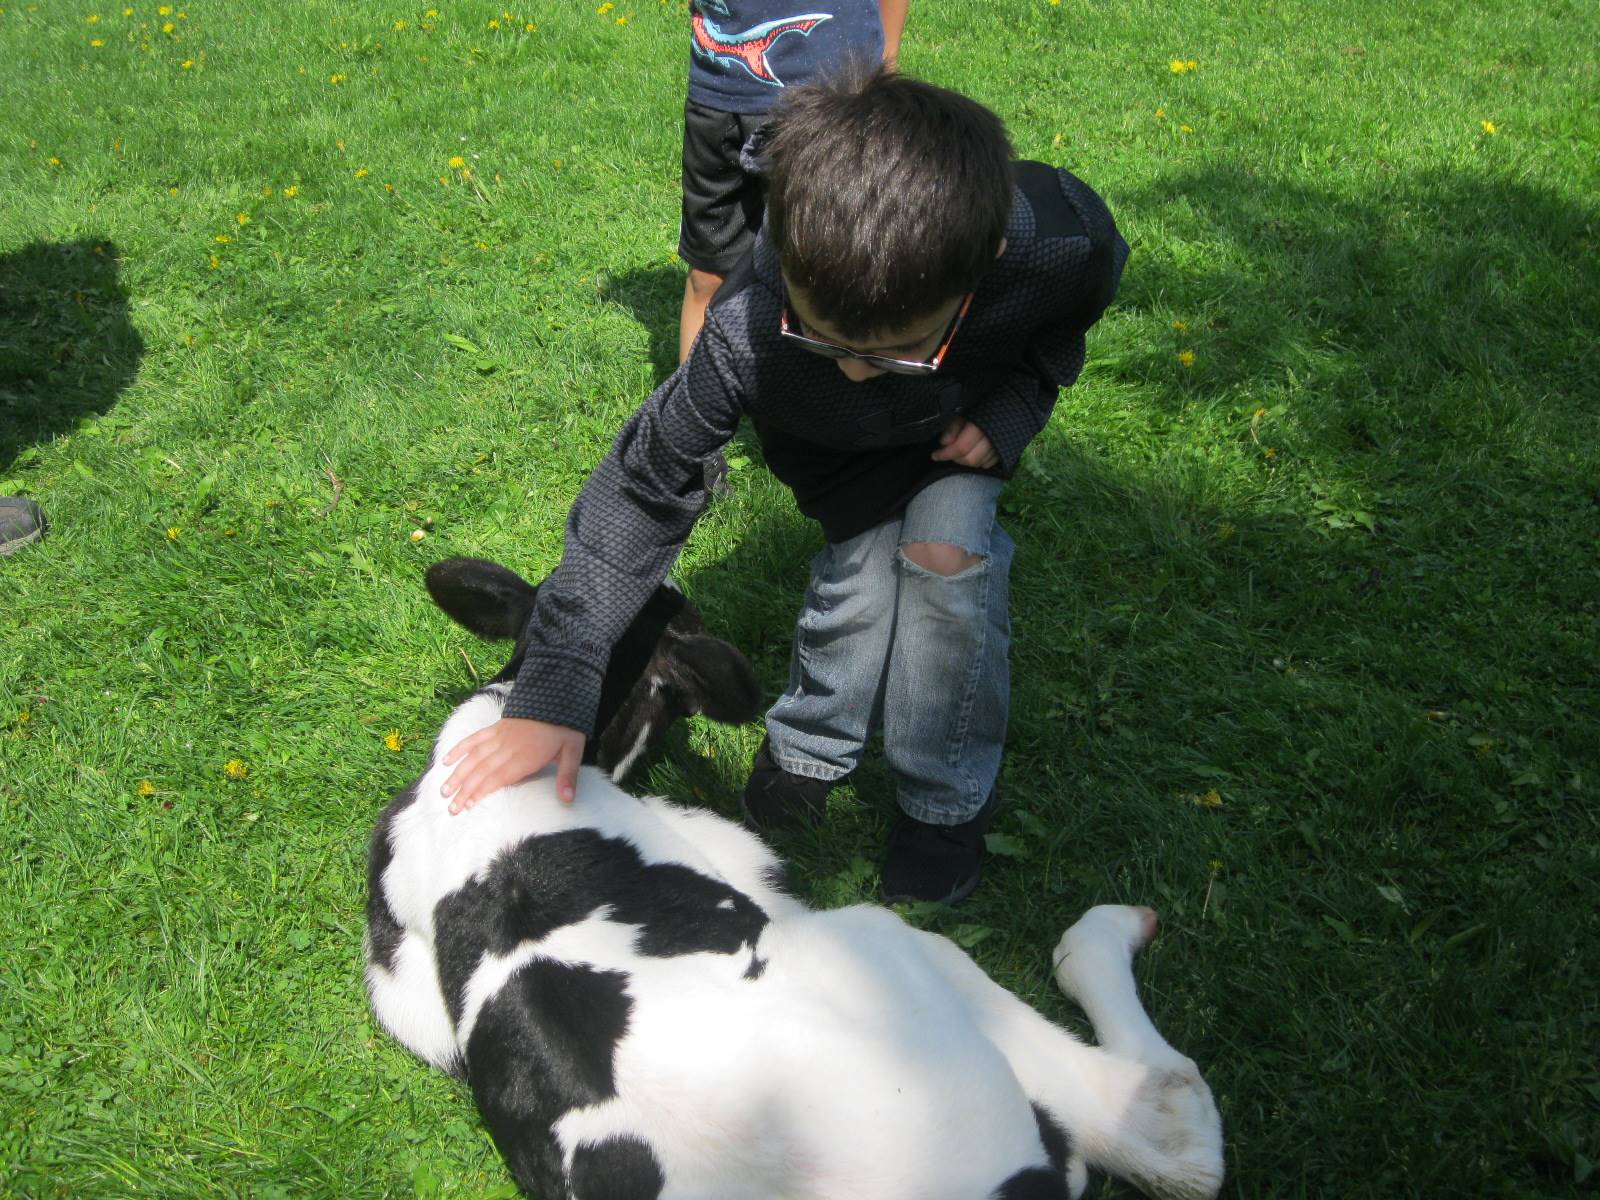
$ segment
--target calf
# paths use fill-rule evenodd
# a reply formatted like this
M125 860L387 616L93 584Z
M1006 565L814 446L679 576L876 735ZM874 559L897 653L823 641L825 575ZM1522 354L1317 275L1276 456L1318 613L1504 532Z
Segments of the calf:
M575 804L558 804L549 772L493 794L457 817L440 794L446 750L499 717L508 687L502 677L461 704L443 726L429 770L385 808L373 836L369 869L367 982L377 1020L418 1057L469 1082L483 1119L520 1185L545 1200L729 1200L768 1196L814 1200L1058 1200L1083 1193L1087 1166L1110 1171L1158 1197L1214 1197L1222 1180L1220 1118L1196 1066L1165 1042L1144 1013L1135 991L1130 959L1156 927L1150 909L1095 907L1065 932L1053 955L1057 983L1088 1012L1100 1045L1086 1046L992 982L957 946L872 905L817 912L782 891L778 860L756 836L713 813L623 793L600 769L581 770ZM651 667L630 678L618 654L611 661L613 695L636 696ZM645 660L677 678L665 634ZM704 693L691 691L677 703L717 715Z

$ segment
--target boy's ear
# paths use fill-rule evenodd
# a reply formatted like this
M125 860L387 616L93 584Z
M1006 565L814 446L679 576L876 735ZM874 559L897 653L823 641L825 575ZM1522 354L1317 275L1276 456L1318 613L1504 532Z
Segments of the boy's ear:
M521 635L533 610L537 589L508 568L487 560L471 558L452 558L434 564L426 571L425 584L436 604L455 621L477 635L489 639L516 638Z

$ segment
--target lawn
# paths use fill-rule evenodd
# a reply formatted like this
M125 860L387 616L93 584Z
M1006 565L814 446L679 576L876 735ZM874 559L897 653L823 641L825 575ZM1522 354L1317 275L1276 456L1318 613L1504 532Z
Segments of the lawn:
M1166 921L1138 974L1156 1023L1207 1071L1225 1119L1231 1198L1592 1195L1600 1152L1600 383L1600 9L1571 0L1193 6L1162 0L948 0L912 7L904 68L969 92L1005 116L1020 155L1067 164L1105 195L1134 250L1117 304L1090 337L1090 362L1001 501L1014 538L1014 715L992 871L969 905L908 915L958 938L993 976L1058 1020L1083 1027L1050 982L1048 954L1062 928L1094 902L1151 903ZM421 769L442 717L505 653L449 625L420 588L423 567L451 553L492 556L536 579L559 559L565 509L619 424L676 359L678 147L688 37L682 3L557 4L512 13L487 3L114 6L0 3L0 493L34 495L53 521L46 539L0 567L0 1194L51 1197L507 1197L515 1193L462 1087L427 1071L376 1030L360 983L364 847L378 807ZM678 566L685 587L776 695L815 532L740 440L730 496L713 504ZM874 765L838 797L824 832L779 842L802 894L824 905L870 898L893 789ZM732 814L761 728L683 730L635 785Z

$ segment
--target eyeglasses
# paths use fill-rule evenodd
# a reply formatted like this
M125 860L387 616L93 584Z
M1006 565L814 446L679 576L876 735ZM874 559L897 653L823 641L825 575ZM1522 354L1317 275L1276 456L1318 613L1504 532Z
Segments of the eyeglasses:
M926 376L937 372L956 333L972 302L973 294L969 292L953 318L933 356L926 360L907 360L854 351L837 344L808 337L791 329L789 312L786 303L780 312L780 337L794 342L811 352L833 360L855 359L873 368L891 373L910 376Z

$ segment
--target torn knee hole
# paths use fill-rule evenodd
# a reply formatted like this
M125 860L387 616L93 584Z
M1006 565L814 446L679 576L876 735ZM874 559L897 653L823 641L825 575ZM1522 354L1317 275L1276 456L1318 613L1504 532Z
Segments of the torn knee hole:
M984 557L953 544L934 542L911 542L901 545L900 552L906 560L933 573L945 576L953 576L969 569L984 561Z

